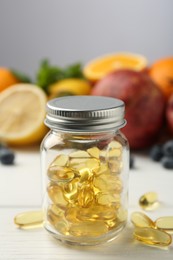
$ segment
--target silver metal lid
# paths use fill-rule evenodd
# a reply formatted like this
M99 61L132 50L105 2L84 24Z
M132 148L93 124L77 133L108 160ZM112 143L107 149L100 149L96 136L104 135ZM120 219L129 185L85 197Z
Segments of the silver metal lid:
M118 99L108 97L94 96L67 96L65 97L57 98L49 101L47 104L47 113L45 123L49 128L62 130L64 131L87 132L92 131L90 132L106 131L111 129L120 128L124 126L126 122L124 119L124 110L125 112L124 102Z

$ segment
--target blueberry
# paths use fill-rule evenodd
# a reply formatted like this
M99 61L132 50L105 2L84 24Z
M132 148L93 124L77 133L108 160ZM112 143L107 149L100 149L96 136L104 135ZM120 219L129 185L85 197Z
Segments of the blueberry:
M150 156L153 161L157 161L157 162L161 160L164 155L162 145L155 145L151 148L150 152Z
M2 164L6 165L10 165L14 164L14 161L15 157L14 152L8 149L3 148L3 149L0 150L0 160Z
M164 168L171 169L173 169L173 158L169 157L166 157L166 156L162 158L161 162Z
M129 165L130 169L133 169L134 167L134 158L131 154L130 156Z
M172 157L173 157L173 140L166 142L163 147L163 151L165 156Z

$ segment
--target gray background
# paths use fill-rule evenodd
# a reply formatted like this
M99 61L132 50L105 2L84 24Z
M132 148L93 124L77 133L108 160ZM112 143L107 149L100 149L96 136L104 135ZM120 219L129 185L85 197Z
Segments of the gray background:
M33 75L38 67L40 60L47 56L52 63L64 66L72 63L78 61L85 63L91 59L103 54L121 51L126 51L144 54L149 59L150 63L161 57L173 55L173 0L0 0L0 66L5 66L12 67Z

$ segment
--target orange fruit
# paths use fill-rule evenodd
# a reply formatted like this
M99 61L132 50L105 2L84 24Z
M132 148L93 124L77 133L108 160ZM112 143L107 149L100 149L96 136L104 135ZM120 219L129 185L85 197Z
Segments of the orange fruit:
M153 80L158 86L161 90L167 99L168 98L169 98L173 92L173 57L169 57L169 58L160 59L153 64L150 69L150 75Z
M108 74L119 69L132 69L138 71L143 69L146 68L147 64L147 60L144 56L136 54L130 53L114 53L116 54L111 54L100 57L97 58L91 61L84 67L83 72L85 77L92 81L96 81L99 80Z
M10 70L6 68L0 67L0 92L12 85L17 83L19 82L17 78L14 76Z
M26 145L36 143L40 141L44 136L47 131L44 121L46 111L45 111L47 99L46 95L43 90L34 85L21 83L20 84L16 84L0 93L0 140L13 145Z

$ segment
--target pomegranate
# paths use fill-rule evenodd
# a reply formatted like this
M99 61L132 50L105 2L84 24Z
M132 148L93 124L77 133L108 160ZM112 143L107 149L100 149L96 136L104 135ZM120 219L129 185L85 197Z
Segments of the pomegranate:
M155 83L154 83L146 72L142 71L139 72L131 70L119 70L108 75L99 81L94 87L91 94L94 95L104 96L108 96L120 99L124 101L126 106L126 113L127 125L121 130L127 137L129 141L131 148L137 149L144 148L152 144L157 136L162 125L164 116L165 103L165 99L162 93Z

